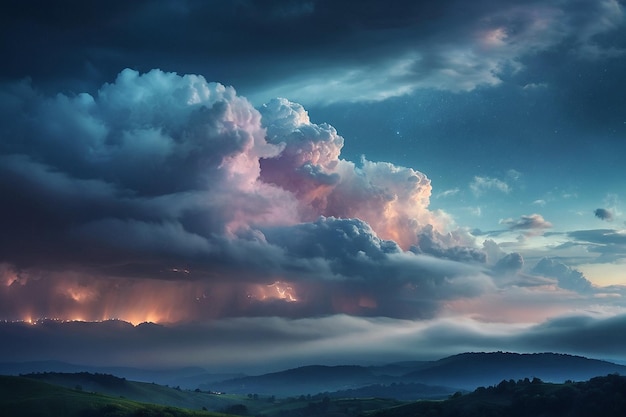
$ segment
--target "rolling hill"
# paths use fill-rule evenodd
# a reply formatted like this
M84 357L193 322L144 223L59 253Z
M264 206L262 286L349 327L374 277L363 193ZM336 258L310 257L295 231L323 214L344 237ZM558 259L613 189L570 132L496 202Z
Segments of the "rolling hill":
M596 376L617 373L626 375L626 366L604 361L569 355L551 353L525 354L496 352L492 353L465 353L430 362L401 362L378 366L319 366L307 366L254 376L240 376L224 375L221 381L217 375L197 373L204 370L188 368L176 371L168 371L170 376L177 375L178 380L185 377L198 383L178 390L147 383L126 381L109 387L95 384L94 380L76 381L76 376L46 376L34 375L33 377L72 388L81 384L85 390L123 396L140 401L159 399L160 403L173 406L197 408L208 405L210 410L218 410L227 403L228 396L210 396L209 391L247 396L248 395L286 397L326 393L335 398L343 395L394 398L404 400L440 397L459 391L471 391L480 386L494 385L505 379L539 378L547 382L582 381ZM148 371L134 371L145 376L155 376ZM192 393L184 388L194 389L199 388L204 393ZM120 368L126 371L131 368Z
M432 387L438 387L441 396L461 390L471 391L480 386L487 386L499 383L503 379L520 379L537 377L548 382L563 382L567 380L583 381L595 376L617 373L626 375L626 366L604 361L569 355L552 353L524 354L495 352L493 353L465 353L430 362L411 362L375 367L347 366L309 366L256 376L243 377L214 383L202 386L233 393L256 393L266 395L288 396L340 391L366 392L370 395L407 399L406 392L399 396L389 389L390 384L422 384L423 390L416 388L415 395L410 399L427 398L433 393Z
M84 392L97 393L119 398L125 398L133 401L157 404L198 410L204 408L210 411L218 411L226 409L234 405L248 402L246 397L215 394L198 390L184 390L177 387L173 388L153 383L131 381L108 374L82 372L78 373L67 373L45 372L47 373L25 374L24 377Z
M9 376L0 376L0 409L5 417L55 417L114 416L118 417L143 416L195 417L204 416L211 417L224 416L225 414L202 411L197 411L173 407L138 402L122 398L114 397L71 389L23 377Z

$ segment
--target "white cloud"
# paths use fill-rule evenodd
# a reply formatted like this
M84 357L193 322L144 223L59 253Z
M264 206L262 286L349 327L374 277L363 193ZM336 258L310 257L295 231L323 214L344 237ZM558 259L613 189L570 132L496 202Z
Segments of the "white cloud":
M494 190L499 192L508 193L511 191L511 187L505 182L499 179L490 177L482 176L475 176L473 180L470 184L470 188L476 197L484 194L485 192Z
M445 198L450 197L456 195L460 192L460 189L458 188L453 188L455 189L451 189L440 192L434 197L439 198Z

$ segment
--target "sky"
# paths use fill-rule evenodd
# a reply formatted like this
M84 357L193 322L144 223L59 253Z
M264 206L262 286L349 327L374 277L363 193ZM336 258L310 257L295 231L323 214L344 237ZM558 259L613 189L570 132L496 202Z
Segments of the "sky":
M364 364L431 359L468 351L560 352L626 362L626 208L626 77L626 2L617 0L502 0L417 2L409 0L70 1L7 1L0 20L0 311L0 361L60 360L85 365L118 365L151 368L201 366L208 370L258 372L310 364Z

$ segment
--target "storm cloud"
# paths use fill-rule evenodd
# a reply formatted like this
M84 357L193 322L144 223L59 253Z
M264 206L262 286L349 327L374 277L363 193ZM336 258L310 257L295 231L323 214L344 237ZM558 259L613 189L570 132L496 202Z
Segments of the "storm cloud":
M141 1L44 2L25 0L4 5L0 27L0 151L0 321L0 352L7 360L58 359L76 362L155 366L276 367L314 363L431 359L468 350L556 351L624 359L619 347L626 293L622 272L626 243L620 224L624 169L626 39L623 0L461 1L364 0L357 3L331 0ZM593 229L612 215L612 229Z
M348 3L325 0L301 2L286 0L259 2L249 0L230 2L189 0L155 5L151 2L93 2L87 5L68 0L53 5L16 2L5 11L1 26L3 38L21 39L19 46L10 44L5 47L3 76L15 78L28 75L42 85L62 81L64 89L96 88L127 65L143 71L158 67L189 73L203 73L213 79L245 88L246 94L259 98L257 105L279 95L307 103L381 100L410 93L418 89L437 89L460 92L500 85L509 75L525 68L526 60L557 47L565 47L579 57L590 59L624 53L618 48L611 48L601 36L619 27L624 15L617 1L556 2L487 1L468 9L457 0L425 4L404 0L393 0L384 4L373 0L362 1L357 9ZM52 41L57 45L54 50L44 47ZM255 67L254 76L246 69Z
M1 190L14 198L2 207L0 223L5 232L0 240L7 284L0 295L6 301L4 314L11 317L63 317L149 319L172 321L236 315L270 315L303 316L338 313L408 317L431 317L443 300L475 296L493 287L480 265L485 259L469 233L455 228L444 212L428 210L431 182L421 171L364 159L356 163L339 158L344 140L331 125L312 123L304 107L284 99L271 100L258 111L232 88L206 81L202 76L177 74L154 70L144 74L124 69L113 83L103 85L94 96L88 94L43 96L26 83L5 86L0 104L5 111L4 140L0 148ZM131 296L120 296L123 292L155 304L138 315L132 311ZM21 299L29 292L49 301L10 303L9 298ZM171 307L186 298L193 302L176 313ZM170 288L169 280L186 282L179 289ZM30 277L22 282L10 276Z

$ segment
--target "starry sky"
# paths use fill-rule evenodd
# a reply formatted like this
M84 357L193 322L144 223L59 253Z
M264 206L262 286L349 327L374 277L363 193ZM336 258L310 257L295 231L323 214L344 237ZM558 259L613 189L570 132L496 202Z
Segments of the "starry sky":
M626 5L623 0L501 0L417 2L412 0L314 0L44 1L7 1L0 19L0 334L2 361L61 360L79 364L154 367L199 365L211 370L263 371L308 364L377 363L441 357L466 351L562 352L626 362L626 216L622 202L626 197Z

